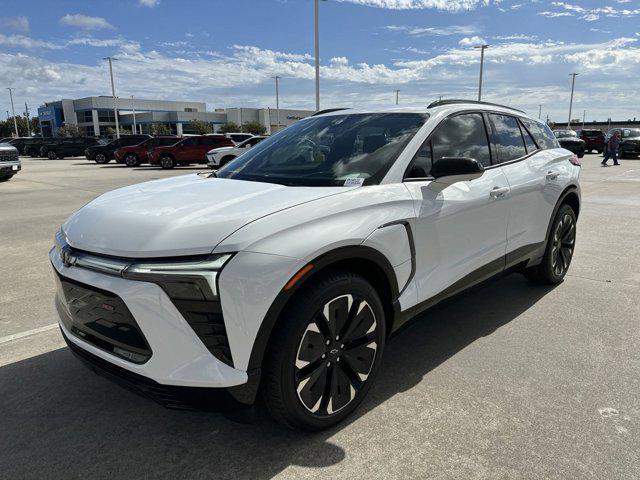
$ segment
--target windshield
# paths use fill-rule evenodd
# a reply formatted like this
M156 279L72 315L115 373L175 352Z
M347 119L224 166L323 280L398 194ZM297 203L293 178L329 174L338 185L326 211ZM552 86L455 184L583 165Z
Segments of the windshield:
M275 183L292 186L353 186L378 184L407 144L428 118L428 114L410 113L371 113L367 114L353 114L313 117L299 122L266 139L234 161L228 164L217 172L217 177Z
M554 131L554 133L557 138L576 137L577 137L577 133L571 130L556 130L558 131Z
M635 137L640 137L640 129L625 129L624 128L622 137L624 138Z

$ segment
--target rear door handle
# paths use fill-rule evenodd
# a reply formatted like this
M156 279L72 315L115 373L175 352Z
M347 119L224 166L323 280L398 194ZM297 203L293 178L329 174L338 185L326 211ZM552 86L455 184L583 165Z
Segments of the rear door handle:
M499 187L495 186L490 192L490 197L495 198L500 198L510 191L510 187Z
M560 172L556 171L548 171L546 175L546 178L549 180L553 180L557 179L560 174Z

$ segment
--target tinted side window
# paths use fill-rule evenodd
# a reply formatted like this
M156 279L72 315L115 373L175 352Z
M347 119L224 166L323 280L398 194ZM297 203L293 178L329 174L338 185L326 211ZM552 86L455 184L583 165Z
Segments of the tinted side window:
M490 116L495 128L495 141L498 153L498 159L501 163L517 159L526 155L526 150L521 132L516 118L504 115L490 114Z
M520 126L527 150L527 153L531 153L534 152L540 148L536 145L535 141L522 122L521 122Z
M176 138L163 138L159 140L159 145L163 146L167 146L174 145L180 139Z
M472 158L476 160L484 166L489 166L491 163L491 159L486 129L482 115L478 113L462 114L447 119L440 124L431 139L431 143L433 160L435 162L444 157L463 157Z
M411 166L405 178L424 178L430 176L430 172L433 164L433 158L431 145L431 141L429 140L422 145L412 160Z
M543 149L549 149L558 148L559 145L555 136L547 125L525 118L521 118L521 120L527 129L533 136L539 147Z
M210 136L206 137L202 137L200 140L200 145L205 145L214 146L222 142L222 137Z

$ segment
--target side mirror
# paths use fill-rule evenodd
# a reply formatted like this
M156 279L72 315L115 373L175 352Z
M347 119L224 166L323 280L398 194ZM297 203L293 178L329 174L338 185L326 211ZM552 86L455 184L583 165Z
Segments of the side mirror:
M463 157L444 157L435 162L431 169L431 174L434 178L436 183L446 186L448 186L458 182L474 180L482 176L484 172L484 167L475 159Z

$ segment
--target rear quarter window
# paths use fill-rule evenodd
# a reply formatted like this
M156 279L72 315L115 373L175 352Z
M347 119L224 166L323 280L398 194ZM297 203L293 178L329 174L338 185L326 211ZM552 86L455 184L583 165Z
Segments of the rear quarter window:
M541 149L548 149L559 148L559 143L549 127L543 123L526 118L521 118L522 123L533 137L536 142Z

